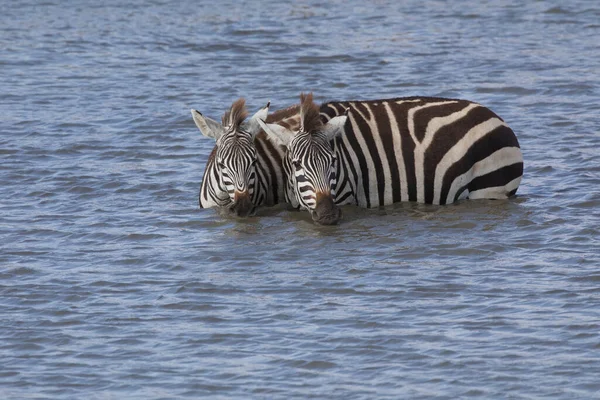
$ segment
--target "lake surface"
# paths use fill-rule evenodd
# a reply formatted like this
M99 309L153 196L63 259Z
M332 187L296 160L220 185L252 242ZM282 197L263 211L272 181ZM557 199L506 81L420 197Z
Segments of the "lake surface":
M0 397L7 399L162 399L309 399L600 398L600 5L591 1L484 2L480 4L449 1L331 1L265 2L60 1L3 1L0 12ZM308 214L274 207L243 221L198 208L197 197L205 163L215 142L201 135L191 119L191 107L217 120L236 98L245 97L252 113L270 100L273 110L296 104L300 91L314 91L317 101L367 99L418 95L456 97L480 102L498 113L517 133L525 158L524 178L517 197L508 201L466 201L444 207L406 203L373 210L345 207L343 223L332 228L313 225Z

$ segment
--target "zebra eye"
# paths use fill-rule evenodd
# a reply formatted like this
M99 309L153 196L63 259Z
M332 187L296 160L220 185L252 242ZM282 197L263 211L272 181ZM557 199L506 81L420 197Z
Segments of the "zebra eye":
M257 159L254 159L251 163L252 166L255 166L257 162Z
M298 170L302 168L301 164L299 160L292 160L292 163L295 168L296 169Z
M221 169L225 169L227 167L223 164L225 163L219 162L217 162L217 166Z

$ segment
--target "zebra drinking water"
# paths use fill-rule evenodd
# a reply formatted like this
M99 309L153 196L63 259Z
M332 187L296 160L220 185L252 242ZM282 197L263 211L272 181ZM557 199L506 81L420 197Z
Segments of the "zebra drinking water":
M353 204L368 208L404 201L438 204L448 204L464 198L477 199L481 198L504 199L515 194L522 178L523 166L522 154L515 134L497 115L487 108L471 101L439 98L415 97L368 101L330 102L317 106L310 95L301 95L300 116L300 129L294 132L287 127L258 120L263 129L278 143L287 147L284 169L287 177L286 198L296 207L309 210L315 222L323 224L335 224L342 215L336 205Z
M283 147L275 145L267 138L257 121L265 119L269 122L276 122L294 130L297 119L297 107L277 111L268 116L269 104L260 110L244 124L247 113L244 99L238 99L224 115L221 123L204 116L196 110L191 110L194 121L202 134L216 140L216 144L207 161L199 194L199 207L204 208L214 207L231 212L238 216L244 217L253 214L257 206L271 206L284 200L284 175L281 164L285 151Z

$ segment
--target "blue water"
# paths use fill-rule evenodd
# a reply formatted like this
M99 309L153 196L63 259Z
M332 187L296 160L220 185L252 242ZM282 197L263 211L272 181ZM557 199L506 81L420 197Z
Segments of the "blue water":
M600 41L600 5L590 1L486 2L419 1L245 2L99 2L50 0L43 2L1 2L0 14L0 397L8 399L136 398L307 399L600 398ZM198 208L197 196L205 163L215 142L200 135L188 111L193 107L216 120L237 97L245 96L252 113L270 100L274 110L296 103L300 91L314 91L317 101L385 98L416 95L458 97L480 102L498 113L517 133L525 159L525 174L517 198L507 201L466 201L445 207L403 204L368 211L345 206L342 224L332 227L314 226L308 214L272 207L245 221Z

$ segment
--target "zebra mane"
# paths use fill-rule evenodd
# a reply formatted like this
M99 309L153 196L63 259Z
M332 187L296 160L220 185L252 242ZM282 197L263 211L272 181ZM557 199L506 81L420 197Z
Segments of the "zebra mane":
M275 111L271 114L269 114L265 122L270 123L280 122L289 118L294 117L298 114L299 109L299 105L296 104L280 110Z
M320 108L313 101L313 94L311 93L307 94L301 93L300 98L300 130L304 132L313 133L320 130L323 126L320 116Z
M225 112L222 118L222 125L227 128L235 130L241 125L248 115L245 105L245 98L240 98L234 102L229 110Z

